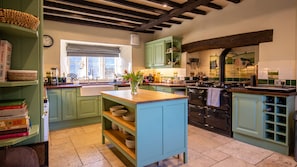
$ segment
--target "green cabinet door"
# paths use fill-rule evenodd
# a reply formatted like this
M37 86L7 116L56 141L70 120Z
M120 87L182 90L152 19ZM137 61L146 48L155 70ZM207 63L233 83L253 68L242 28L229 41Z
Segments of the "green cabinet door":
M66 89L62 89L62 119L65 120L69 120L76 119L77 117L76 97L77 93L76 92L76 88L68 88Z
M61 99L61 90L59 89L49 89L47 92L49 103L49 122L55 122L60 121L62 120L62 116Z
M147 68L156 67L160 67L165 65L165 45L164 41L156 41L158 42L154 42L146 43L145 48L145 65Z
M165 45L164 41L160 41L162 42L158 42L154 44L154 48L153 57L152 56L153 60L154 66L164 66L166 64L165 55Z
M77 98L77 104L78 114L78 118L84 118L98 116L100 115L100 109L99 111L100 105L99 99L100 100L99 96L88 96L82 97L82 96Z
M263 96L259 95L244 94L238 93L233 93L232 102L232 107L233 111L232 116L232 129L234 133L238 133L254 137L261 138L263 137Z
M148 68L152 67L153 65L152 57L153 55L153 44L146 44L145 47L145 67Z

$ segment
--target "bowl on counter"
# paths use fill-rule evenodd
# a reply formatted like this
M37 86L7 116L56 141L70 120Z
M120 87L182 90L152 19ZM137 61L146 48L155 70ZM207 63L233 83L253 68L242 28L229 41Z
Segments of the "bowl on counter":
M135 114L131 112L126 112L128 113L123 114L123 116L122 116L125 121L133 122L135 119Z
M125 144L128 148L133 149L135 148L135 137L131 135L130 134L127 138L126 136L125 143Z
M111 112L122 109L125 107L122 105L116 105L118 106L114 106L110 107L110 112Z
M122 109L118 110L112 111L112 115L115 116L120 117L124 115L124 114L128 112L128 110Z

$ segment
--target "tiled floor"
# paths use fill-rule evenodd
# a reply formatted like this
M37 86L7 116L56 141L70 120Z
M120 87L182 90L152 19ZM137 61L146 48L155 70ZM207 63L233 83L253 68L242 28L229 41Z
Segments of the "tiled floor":
M188 167L296 167L297 164L292 157L283 155L267 150L240 142L231 138L226 137L189 125L188 128L188 157L189 161L187 164L183 164L182 160L175 157L162 161L159 165L162 166L175 167L179 166ZM101 145L101 124L95 124L86 126L50 132L49 149L49 159L50 167L116 167L133 166L110 144ZM154 167L158 164L152 164L148 167Z

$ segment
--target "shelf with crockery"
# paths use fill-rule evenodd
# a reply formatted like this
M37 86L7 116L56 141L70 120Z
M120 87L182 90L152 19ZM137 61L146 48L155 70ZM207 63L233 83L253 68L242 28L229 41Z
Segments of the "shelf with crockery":
M174 94L140 89L137 95L132 95L130 90L105 91L101 92L101 101L103 114L102 119L102 143L104 144L106 138L129 160L136 166L145 166L182 153L184 157L183 160L185 164L187 161L187 108L188 104L187 100L187 96ZM115 115L109 111L112 106L116 106L122 105L130 112L135 113L135 122L131 122L124 120L126 118ZM128 139L135 144L135 148L130 148ZM148 145L146 144L154 141L154 145ZM119 129L112 127L116 124ZM132 136L134 139L128 138Z

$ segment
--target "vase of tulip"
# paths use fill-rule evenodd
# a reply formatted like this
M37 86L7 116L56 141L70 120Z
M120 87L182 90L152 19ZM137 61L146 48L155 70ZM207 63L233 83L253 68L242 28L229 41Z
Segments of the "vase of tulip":
M132 95L136 95L138 92L138 87L141 82L142 84L143 78L143 74L139 71L135 72L137 73L133 72L129 73L125 70L123 77L126 81L128 81L130 85L131 93Z

